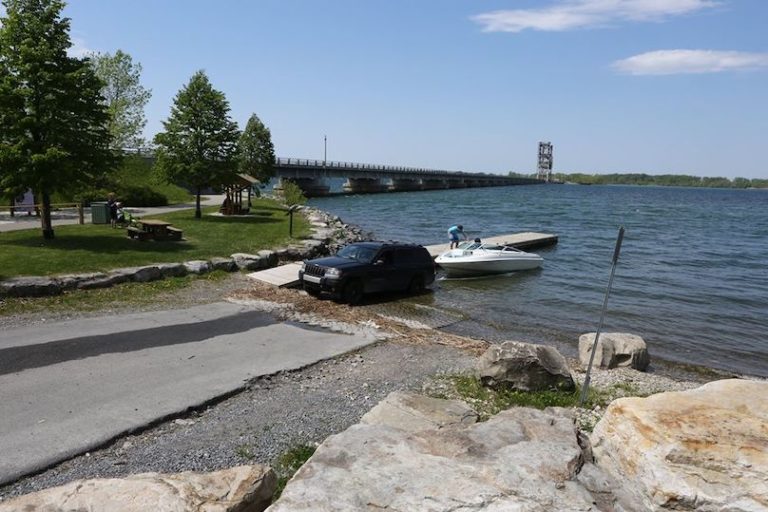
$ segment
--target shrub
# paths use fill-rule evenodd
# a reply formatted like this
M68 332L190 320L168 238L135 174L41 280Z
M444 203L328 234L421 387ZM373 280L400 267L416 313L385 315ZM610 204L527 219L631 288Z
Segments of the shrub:
M285 203L289 206L306 204L307 200L301 189L295 182L288 180L282 180L282 195Z
M126 205L131 206L165 206L169 203L166 196L153 190L147 186L127 186L116 191L117 198Z

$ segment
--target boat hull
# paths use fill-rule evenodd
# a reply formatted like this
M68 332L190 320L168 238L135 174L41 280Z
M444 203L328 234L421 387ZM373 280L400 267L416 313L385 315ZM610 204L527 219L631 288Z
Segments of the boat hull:
M493 260L474 260L454 258L437 258L436 263L443 269L449 277L462 277L486 275L499 274L527 270L532 270L541 266L543 259L539 257L531 257L529 258L503 259Z

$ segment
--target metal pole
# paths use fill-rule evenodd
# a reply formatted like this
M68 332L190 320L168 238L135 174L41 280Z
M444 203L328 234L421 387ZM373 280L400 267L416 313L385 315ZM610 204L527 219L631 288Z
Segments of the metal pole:
M608 285L606 289L604 300L598 326L593 344L584 382L581 393L579 403L579 407L583 406L587 396L590 380L592 366L599 338L602 328L605 314L618 260L622 242L625 231L625 229L622 225L619 229L618 237L616 243Z
M323 165L325 169L327 157L327 137L328 136L324 135L324 163Z

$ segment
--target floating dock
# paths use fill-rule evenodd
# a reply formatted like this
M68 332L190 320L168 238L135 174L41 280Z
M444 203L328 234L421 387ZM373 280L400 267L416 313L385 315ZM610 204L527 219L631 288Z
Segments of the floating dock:
M491 243L508 246L523 250L534 249L557 244L558 240L558 236L553 234L530 232L524 232L520 233L508 234L486 237L482 237L483 243ZM433 258L450 249L450 242L446 241L445 243L433 245L425 246ZM467 239L472 241L472 236Z

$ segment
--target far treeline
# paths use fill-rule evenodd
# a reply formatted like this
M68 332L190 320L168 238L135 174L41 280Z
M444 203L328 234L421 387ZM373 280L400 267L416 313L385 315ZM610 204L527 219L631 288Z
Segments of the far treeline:
M639 173L617 174L553 173L553 179L557 181L589 185L605 185L612 184L635 185L671 186L690 187L721 188L743 189L752 188L768 188L768 179L750 179L738 177L733 179L722 177L700 177L688 175L651 175Z

